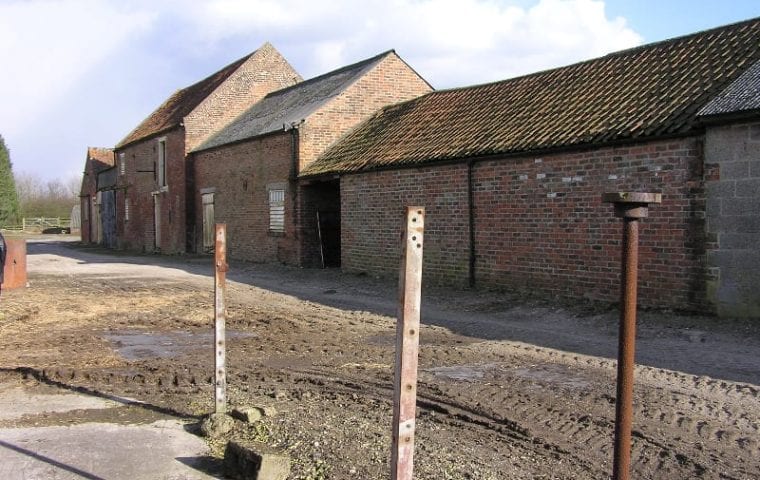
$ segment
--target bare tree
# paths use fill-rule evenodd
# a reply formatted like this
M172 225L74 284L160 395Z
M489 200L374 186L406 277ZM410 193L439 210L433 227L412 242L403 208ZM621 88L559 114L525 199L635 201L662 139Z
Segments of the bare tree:
M26 217L69 217L72 206L78 204L79 187L81 183L81 176L74 175L62 181L58 179L45 181L35 174L25 172L21 172L15 175L15 179L22 215Z

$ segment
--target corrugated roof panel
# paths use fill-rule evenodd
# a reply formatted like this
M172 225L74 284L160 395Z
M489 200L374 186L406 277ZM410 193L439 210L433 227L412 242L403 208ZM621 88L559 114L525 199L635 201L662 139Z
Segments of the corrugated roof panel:
M391 52L389 51L363 61L271 93L255 104L215 135L194 150L199 151L217 147L273 132L301 121L343 91Z

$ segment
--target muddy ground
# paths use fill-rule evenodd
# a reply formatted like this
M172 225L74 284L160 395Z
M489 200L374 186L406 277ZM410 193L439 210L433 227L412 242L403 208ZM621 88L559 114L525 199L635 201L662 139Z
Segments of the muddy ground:
M615 392L616 311L604 305L549 303L503 292L424 289L415 468L418 479L605 479L611 471ZM257 440L286 450L293 459L292 479L388 479L396 300L395 281L323 271L231 262L228 293L228 333L229 397L231 406L272 406L278 413L255 424L239 423L229 437L211 443L219 457L228 438ZM30 242L29 247L29 288L4 292L0 301L0 362L2 379L46 388L77 390L104 397L129 397L145 403L108 410L113 422L146 422L170 416L193 422L213 409L213 284L209 258L133 256L80 246L75 242ZM637 350L632 479L760 479L760 335L757 321L726 321L661 312L641 312ZM51 425L103 421L103 411L83 409L46 418ZM218 461L208 458L207 470L218 475Z

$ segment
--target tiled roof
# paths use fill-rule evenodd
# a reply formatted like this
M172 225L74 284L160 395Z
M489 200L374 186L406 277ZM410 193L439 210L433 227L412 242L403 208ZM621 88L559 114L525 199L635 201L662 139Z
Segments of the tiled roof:
M227 66L206 78L188 87L177 91L153 112L115 147L122 148L130 144L175 127L179 126L185 117L191 112L222 83L255 53L255 51Z
M93 147L88 147L87 152L87 162L91 165L94 172L95 173L114 165L114 157L113 150L109 148Z
M379 63L386 56L392 54L392 50L373 57L269 94L238 117L218 133L194 150L199 151L213 148L280 130L307 117L333 98L341 93L369 70Z
M712 100L698 112L700 116L728 114L760 109L760 61L757 61L734 81L719 95Z
M434 92L410 101L385 108L334 145L302 172L302 176L353 172L427 162L497 154L513 154L689 133L697 127L697 112L739 75L758 60L760 43L760 18L615 53L593 60L504 81L471 87Z

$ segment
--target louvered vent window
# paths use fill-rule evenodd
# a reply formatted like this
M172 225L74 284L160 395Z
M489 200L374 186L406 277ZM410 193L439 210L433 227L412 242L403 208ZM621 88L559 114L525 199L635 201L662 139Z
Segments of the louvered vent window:
M269 189L269 209L270 213L269 230L272 232L284 232L285 197L285 189Z

